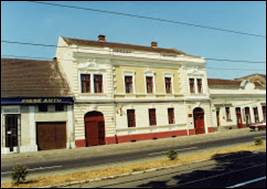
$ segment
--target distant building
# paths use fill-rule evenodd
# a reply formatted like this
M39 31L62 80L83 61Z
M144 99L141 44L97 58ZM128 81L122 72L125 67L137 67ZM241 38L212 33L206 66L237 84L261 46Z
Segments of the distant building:
M235 78L235 80L240 80L238 81L243 80L247 80L252 82L256 84L260 84L262 86L266 87L266 75L262 74L254 73L256 74L253 74L245 76L239 78Z
M13 152L27 152L41 150L65 148L74 147L73 139L73 116L72 112L73 104L73 98L69 94L69 88L67 83L59 72L57 63L53 61L29 60L23 59L1 59L1 154L5 154Z
M241 128L246 127L247 124L258 122L266 121L266 88L262 86L258 83L254 83L247 80L236 80L214 79L209 78L208 81L212 112L213 122L212 124L217 126L220 131L220 129L237 128L235 127Z

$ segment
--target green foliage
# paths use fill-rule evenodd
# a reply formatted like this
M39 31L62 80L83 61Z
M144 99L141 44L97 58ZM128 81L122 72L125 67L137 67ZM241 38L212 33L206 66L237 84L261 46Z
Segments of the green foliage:
M12 172L12 180L13 180L15 184L20 184L24 182L25 182L27 174L28 174L27 168L25 166L21 165L15 165L17 166L13 167Z
M177 152L173 150L169 150L167 154L168 159L171 160L175 160L177 157Z
M256 137L254 142L256 146L257 145L262 145L263 143L263 141L261 137Z

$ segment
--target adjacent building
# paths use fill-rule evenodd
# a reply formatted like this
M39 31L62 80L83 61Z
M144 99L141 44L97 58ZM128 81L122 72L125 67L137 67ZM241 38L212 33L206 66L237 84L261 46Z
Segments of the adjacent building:
M1 154L5 154L13 152L28 152L32 151L54 149L74 147L73 126L73 99L69 94L69 88L66 81L62 76L58 68L58 63L54 61L28 60L23 59L1 59Z
M245 127L251 123L266 122L266 88L257 82L254 83L246 79L242 80L236 80L214 79L209 78L208 81L212 112L213 122L212 124L217 126L218 129L241 128Z

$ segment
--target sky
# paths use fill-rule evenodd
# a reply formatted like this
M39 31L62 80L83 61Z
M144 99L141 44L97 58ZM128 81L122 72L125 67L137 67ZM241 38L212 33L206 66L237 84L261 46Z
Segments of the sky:
M17 41L50 44L56 45L59 36L96 40L98 35L102 34L106 35L107 41L126 43L150 46L151 41L157 41L159 47L166 48L175 48L183 51L189 54L207 57L259 61L266 61L266 38L249 36L204 29L182 25L161 22L100 13L35 4L30 2L1 2L1 40ZM83 7L109 10L154 17L230 29L250 33L254 33L266 36L266 2L262 1L225 2L221 1L200 2L188 1L157 1L153 2L109 1L66 2L62 1L56 2L50 2L66 5L73 5ZM213 78L221 78L230 79L254 73L259 73L266 74L266 63L262 64L251 64L231 62L220 62L209 60L207 64L208 77ZM1 56L8 55L38 57L44 57L51 58L55 56L55 48L25 46L12 44L1 43ZM224 69L234 69L232 70L222 70Z

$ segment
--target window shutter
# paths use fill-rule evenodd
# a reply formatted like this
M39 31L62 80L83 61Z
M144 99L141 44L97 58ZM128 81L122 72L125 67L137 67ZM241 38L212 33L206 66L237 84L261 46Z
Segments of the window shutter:
M190 89L190 93L195 93L194 80L195 79L191 78L189 80Z
M81 74L81 85L82 93L89 93L91 89L90 82L90 74Z
M102 75L97 74L99 75L94 75L94 87L95 93L102 93L103 90L102 89L103 82L102 79Z
M174 124L175 123L174 116L174 108L168 108L168 116L169 124Z
M127 110L127 115L128 127L136 127L135 116L135 110Z
M157 124L156 121L156 110L154 109L149 109L149 117L150 125L152 126Z
M146 77L147 91L147 93L152 93L153 91L153 77Z

